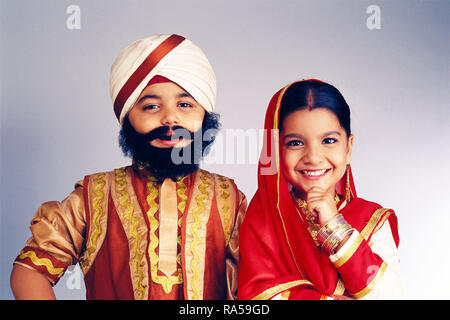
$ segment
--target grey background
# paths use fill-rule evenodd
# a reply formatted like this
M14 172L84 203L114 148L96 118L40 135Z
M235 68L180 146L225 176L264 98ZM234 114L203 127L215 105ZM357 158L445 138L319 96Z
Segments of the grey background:
M351 107L355 142L352 163L358 194L362 197L395 209L400 223L400 258L405 286L409 299L449 299L450 269L448 226L450 222L449 196L450 166L449 55L450 1L383 1L379 0L281 1L250 0L246 1L111 1L99 0L45 1L1 0L1 54L0 58L1 140L0 299L11 299L9 276L13 261L29 236L29 221L41 203L50 200L62 200L72 190L74 183L90 173L109 170L130 163L121 154L117 142L119 127L112 110L108 86L110 66L121 49L138 38L157 33L178 33L192 40L204 50L215 70L218 82L217 112L221 114L223 129L261 129L270 97L281 87L294 80L313 77L332 83L341 91ZM243 164L208 164L203 167L232 177L250 200L256 190L256 163L247 162ZM78 268L63 277L55 288L59 299L84 299L84 285L77 283L81 278ZM81 8L81 30L68 30L66 8L73 3ZM368 30L366 8L374 3L381 8L381 30Z

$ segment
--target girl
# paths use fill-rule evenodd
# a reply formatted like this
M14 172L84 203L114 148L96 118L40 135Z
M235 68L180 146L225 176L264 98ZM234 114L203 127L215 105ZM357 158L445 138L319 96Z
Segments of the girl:
M383 208L378 204L356 197L350 165L353 137L350 128L350 110L345 100L337 89L332 85L313 79L293 83L280 90L271 99L265 118L265 139L258 170L258 189L250 204L240 232L241 261L239 275L238 299L390 299L402 297L397 249L399 242L397 219L392 210Z

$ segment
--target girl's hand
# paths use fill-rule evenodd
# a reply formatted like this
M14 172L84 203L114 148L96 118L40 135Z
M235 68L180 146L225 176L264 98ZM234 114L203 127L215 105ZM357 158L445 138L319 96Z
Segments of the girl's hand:
M307 193L306 202L307 200L308 209L319 221L320 225L323 226L332 218L338 214L338 212L334 198L334 195L328 193L320 187L312 187Z

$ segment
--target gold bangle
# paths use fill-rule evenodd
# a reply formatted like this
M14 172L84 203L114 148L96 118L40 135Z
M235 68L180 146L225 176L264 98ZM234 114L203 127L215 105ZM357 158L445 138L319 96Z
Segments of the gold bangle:
M324 243L328 237L341 227L344 225L349 225L340 213L332 218L322 227L320 229L317 235L317 239L320 243Z
M350 225L345 225L336 231L326 239L322 246L329 254L334 254L336 250L345 238L348 233L352 233L354 229L349 226Z

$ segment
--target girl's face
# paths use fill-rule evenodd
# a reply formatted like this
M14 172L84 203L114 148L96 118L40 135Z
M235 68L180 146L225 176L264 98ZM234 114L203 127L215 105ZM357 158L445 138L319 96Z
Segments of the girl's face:
M343 176L350 161L351 152L353 144L353 135L347 136L346 131L342 128L336 115L331 111L325 108L316 108L311 110L305 109L298 110L293 112L285 118L280 136L281 166L287 181L291 183L304 197L313 186L319 187L333 195L335 192L335 185Z

